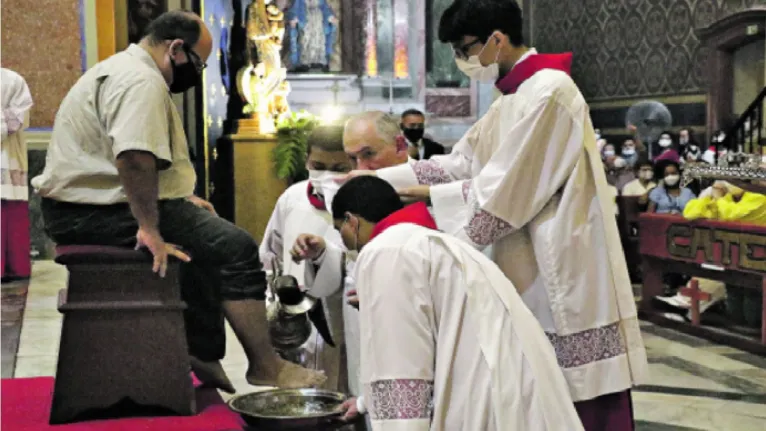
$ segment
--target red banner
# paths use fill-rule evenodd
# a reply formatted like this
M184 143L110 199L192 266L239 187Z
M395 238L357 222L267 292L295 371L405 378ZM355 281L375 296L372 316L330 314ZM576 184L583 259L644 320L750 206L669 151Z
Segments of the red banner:
M733 270L766 273L766 227L746 224L705 220L689 221L680 216L643 213L639 219L640 251L642 255L671 260L676 260L711 265Z

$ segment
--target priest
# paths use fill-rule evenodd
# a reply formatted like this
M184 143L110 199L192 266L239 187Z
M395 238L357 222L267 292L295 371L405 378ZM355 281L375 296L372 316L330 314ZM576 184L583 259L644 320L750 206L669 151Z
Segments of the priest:
M404 207L396 191L382 179L364 176L350 181L339 190L332 203L334 223L348 249L359 251L355 272L356 285L360 302L360 330L363 335L361 379L373 430L499 430L574 431L583 429L553 349L538 322L522 301L514 287L493 262L463 241L436 231L436 224L423 202Z
M309 294L318 297L326 297L341 292L351 296L352 300L344 305L343 312L349 391L354 395L361 395L359 381L360 341L358 311L354 306L355 283L353 273L357 252L347 250L330 222L330 233L323 236L304 230L294 243L291 252L293 259L297 261L311 261L305 267L305 279ZM343 134L343 148L355 167L366 169L375 169L415 162L408 157L407 145L400 131L397 117L379 111L368 111L352 116L345 124ZM324 197L325 206L330 210L333 197L340 186L335 178L323 179L321 187ZM353 407L362 412L366 411L362 396Z
M307 287L305 275L306 261L294 261L290 253L292 246L301 234L317 235L340 247L342 243L338 232L334 230L327 207L323 185L333 184L332 179L350 171L352 164L342 145L343 126L324 126L314 129L308 138L307 167L310 179L293 184L279 198L264 233L260 254L265 268L273 270L273 261L279 261L285 275L292 275L297 279L300 286ZM321 300L321 309L315 310L318 328L313 331L311 337L304 347L307 359L303 365L322 369L328 377L323 387L327 389L346 392L345 364L341 363L342 353L345 349L343 329L343 296L340 290L341 280L337 279L335 284Z
M404 197L431 201L438 227L480 249L492 245L493 258L537 318L554 347L586 431L633 430L630 389L645 379L649 367L641 338L634 299L588 106L570 75L571 54L539 54L523 44L521 10L514 0L459 0L446 9L439 22L439 40L452 45L458 67L473 79L494 82L501 95L448 154L404 166L378 170L377 175L401 190ZM349 177L370 173L353 171Z

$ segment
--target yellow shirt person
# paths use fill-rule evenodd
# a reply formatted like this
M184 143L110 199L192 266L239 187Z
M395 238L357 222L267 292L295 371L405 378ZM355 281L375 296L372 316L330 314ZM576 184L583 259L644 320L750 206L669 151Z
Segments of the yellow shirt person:
M702 219L711 219L761 225L766 225L766 195L748 192L723 181L716 181L712 187L712 193L689 201L683 212L684 217L689 220Z

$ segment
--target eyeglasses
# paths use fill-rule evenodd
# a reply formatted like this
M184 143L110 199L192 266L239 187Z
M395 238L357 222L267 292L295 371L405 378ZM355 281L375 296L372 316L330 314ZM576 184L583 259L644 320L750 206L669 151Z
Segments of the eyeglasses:
M183 47L184 51L189 59L193 64L197 71L197 73L201 75L202 71L207 67L206 63L202 61L201 57L188 46L189 45L184 44Z
M467 53L473 46L481 43L481 39L476 39L461 46L455 47L453 45L453 50L455 57L464 60L465 60L469 57Z

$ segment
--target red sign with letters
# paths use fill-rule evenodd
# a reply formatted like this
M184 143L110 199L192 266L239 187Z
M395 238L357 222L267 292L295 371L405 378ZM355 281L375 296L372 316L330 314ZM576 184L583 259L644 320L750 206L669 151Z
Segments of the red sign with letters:
M689 221L678 215L650 214L646 213L640 215L640 254L663 259L676 260L711 265L727 269L760 273L766 273L766 226L761 226L738 223L705 220Z

